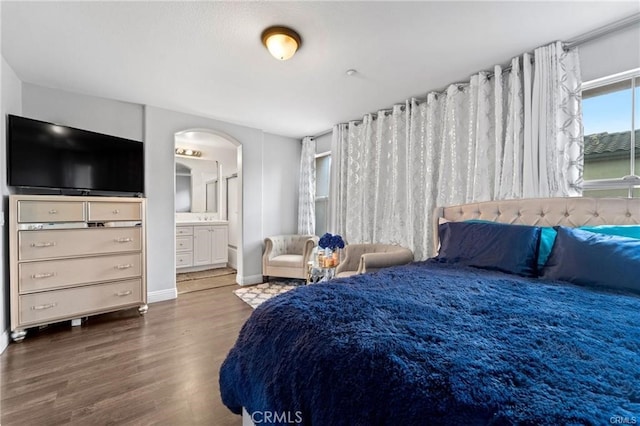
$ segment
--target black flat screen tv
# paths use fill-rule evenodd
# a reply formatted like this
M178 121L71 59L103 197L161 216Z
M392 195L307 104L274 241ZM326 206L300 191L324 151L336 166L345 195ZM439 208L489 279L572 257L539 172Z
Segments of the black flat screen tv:
M17 116L9 115L7 119L7 154L8 185L18 187L56 189L61 191L72 190L81 193L118 193L142 195L144 191L144 163L142 142L98 133Z

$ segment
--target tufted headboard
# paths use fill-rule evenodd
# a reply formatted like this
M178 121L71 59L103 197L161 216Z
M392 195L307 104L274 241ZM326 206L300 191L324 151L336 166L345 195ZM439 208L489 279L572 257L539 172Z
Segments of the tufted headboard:
M571 227L576 227L586 225L600 225L609 224L613 225L640 224L640 198L592 198L569 197L565 198L548 198L507 200L482 202L446 207L436 207L434 215L434 247L438 247L438 226L440 218L455 222L476 219L502 223L543 226L552 226L561 225Z

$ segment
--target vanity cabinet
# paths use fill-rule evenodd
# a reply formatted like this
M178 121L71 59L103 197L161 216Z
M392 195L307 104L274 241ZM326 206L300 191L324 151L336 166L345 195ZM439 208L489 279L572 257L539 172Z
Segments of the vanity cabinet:
M225 225L203 226L194 226L194 266L198 266L216 264L224 264L226 267L227 257L228 235L228 228L226 224Z
M228 261L228 223L219 223L213 224L207 223L187 225L178 225L176 228L176 266L178 269L187 268L196 269L217 268L226 266Z
M82 317L137 306L141 314L147 311L145 232L145 200L141 198L64 196L11 195L9 199L9 235L11 335L14 341L24 340L27 328L70 319L78 326Z
M193 266L193 226L178 226L176 229L176 268L184 268Z

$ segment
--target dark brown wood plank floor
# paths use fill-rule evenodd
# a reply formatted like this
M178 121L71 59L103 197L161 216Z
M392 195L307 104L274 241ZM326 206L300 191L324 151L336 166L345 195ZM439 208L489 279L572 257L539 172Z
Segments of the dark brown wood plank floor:
M242 325L252 312L251 308L232 293L234 286L182 294L175 300L152 304L144 317L139 316L136 309L91 317L80 327L71 327L68 322L29 332L22 343L9 345L0 358L0 422L3 426L75 424L80 425L242 425L241 417L231 413L221 402L218 383L219 368L235 340Z

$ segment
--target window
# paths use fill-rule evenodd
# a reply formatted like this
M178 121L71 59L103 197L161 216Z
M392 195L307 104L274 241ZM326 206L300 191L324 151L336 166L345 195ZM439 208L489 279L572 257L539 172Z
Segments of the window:
M329 201L330 176L331 158L330 152L316 154L316 187L315 210L315 234L321 236L327 232L329 215L328 207Z
M623 73L589 82L583 83L583 92L584 158L584 186L583 195L591 197L640 197L640 134L640 68Z

